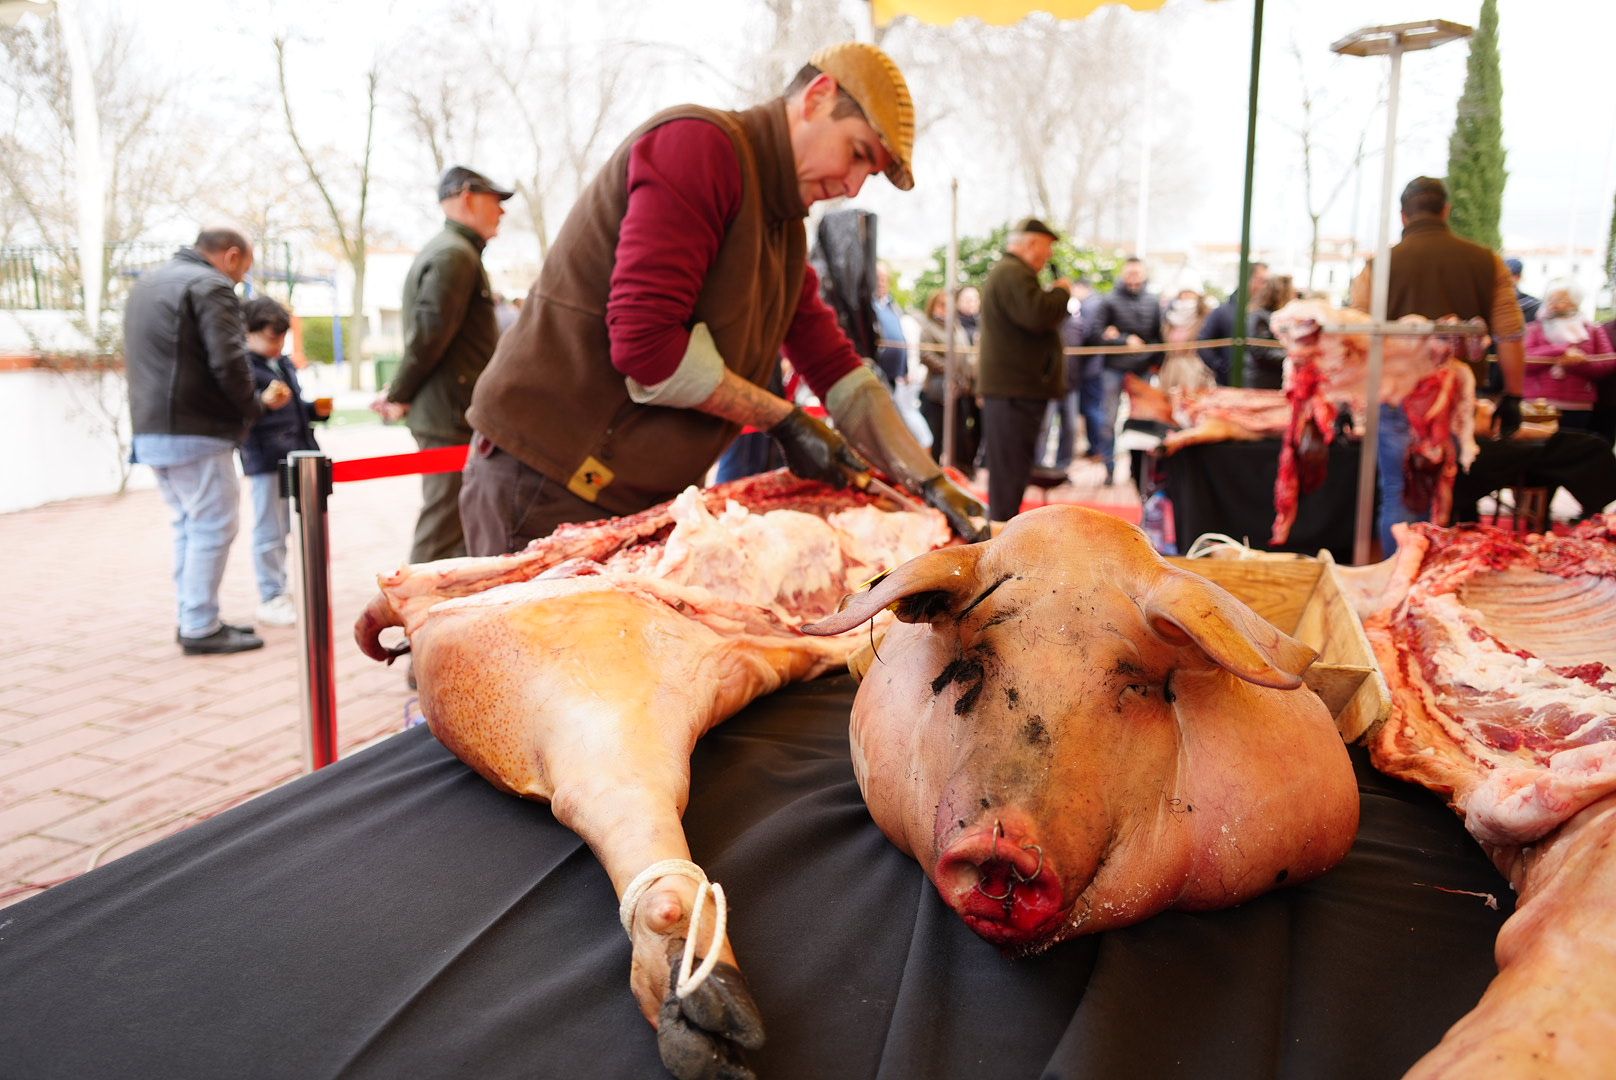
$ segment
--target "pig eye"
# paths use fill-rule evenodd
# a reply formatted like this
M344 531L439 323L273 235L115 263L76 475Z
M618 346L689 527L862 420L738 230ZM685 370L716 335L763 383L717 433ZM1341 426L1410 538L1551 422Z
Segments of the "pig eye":
M1173 688L1173 672L1169 672L1158 688L1155 684L1138 681L1132 681L1124 684L1121 695L1131 694L1146 700L1152 696L1152 691L1159 689L1163 701L1168 704L1173 704L1176 700L1176 694Z

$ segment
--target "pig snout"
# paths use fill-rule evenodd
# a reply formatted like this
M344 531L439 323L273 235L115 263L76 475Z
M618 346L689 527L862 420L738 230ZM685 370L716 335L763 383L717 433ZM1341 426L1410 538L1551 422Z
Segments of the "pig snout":
M978 823L947 845L939 857L934 883L945 902L980 936L998 946L1011 949L1038 949L1063 925L1071 903L1065 895L1053 858L1029 825L1000 815Z

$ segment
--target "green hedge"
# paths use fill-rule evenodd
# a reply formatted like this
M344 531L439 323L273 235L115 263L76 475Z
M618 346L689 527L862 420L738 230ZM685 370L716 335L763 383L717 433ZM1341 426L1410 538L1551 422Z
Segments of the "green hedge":
M302 346L304 354L313 362L333 363L335 358L332 317L303 317L301 321L302 329Z

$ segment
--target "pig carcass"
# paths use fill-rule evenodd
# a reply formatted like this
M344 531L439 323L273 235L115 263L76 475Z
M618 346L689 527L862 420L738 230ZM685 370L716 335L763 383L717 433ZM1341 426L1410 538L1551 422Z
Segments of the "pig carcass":
M1499 973L1479 1003L1409 1075L1420 1078L1608 1077L1616 1074L1616 527L1616 520L1598 517L1563 536L1521 536L1490 528L1443 529L1428 525L1398 526L1399 552L1380 576L1380 605L1364 623L1393 693L1393 712L1369 742L1376 767L1444 794L1517 892L1516 908L1496 940Z
M1236 904L1275 887L1316 877L1344 857L1356 833L1359 801L1350 761L1326 707L1300 680L1316 655L1204 578L1161 561L1137 527L1080 507L1050 506L1019 515L994 540L924 554L848 600L840 613L803 628L810 633L843 633L891 606L897 616L863 675L850 722L855 771L874 821L893 842L920 862L942 898L980 935L1016 954L1036 952L1072 936L1131 924L1166 909L1205 910Z
M1186 446L1221 441L1250 441L1283 434L1290 423L1291 409L1283 391L1218 387L1208 390L1184 392L1174 403L1172 412L1181 429L1168 434L1163 441L1169 455Z
M515 555L408 566L380 578L381 592L355 626L361 649L380 660L403 650L382 645L378 635L390 626L404 627L429 728L442 743L499 789L550 802L554 816L587 841L609 874L632 945L631 986L671 1072L680 1077L748 1076L740 1050L761 1044L763 1028L713 904L701 899L704 877L692 862L680 821L689 797L689 757L700 736L762 694L842 665L858 639L806 637L796 627L833 609L839 597L871 575L950 540L946 523L936 511L887 513L866 497L773 474L701 492L691 488L675 500L632 517L564 528ZM714 961L705 979L676 974L682 957Z
M1287 347L1286 390L1293 416L1285 432L1275 489L1276 515L1270 542L1277 545L1287 542L1301 497L1322 485L1340 411L1347 410L1361 438L1368 402L1402 408L1409 419L1409 443L1404 463L1404 500L1410 509L1445 524L1451 512L1453 483L1460 469L1467 469L1479 450L1474 439L1475 385L1473 372L1457 356L1472 340L1462 335L1416 333L1384 339L1382 379L1372 395L1367 382L1369 335L1351 328L1369 324L1370 316L1353 309L1336 309L1324 300L1294 300L1273 314L1271 325L1275 336ZM1414 331L1430 330L1432 321L1414 315L1397 320Z

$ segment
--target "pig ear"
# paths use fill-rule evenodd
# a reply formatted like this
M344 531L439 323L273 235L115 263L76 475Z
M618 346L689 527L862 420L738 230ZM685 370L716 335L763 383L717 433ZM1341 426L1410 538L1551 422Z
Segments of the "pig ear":
M930 622L942 616L955 613L967 604L974 594L977 582L976 566L984 545L968 545L943 548L917 557L891 571L864 590L844 597L837 613L801 627L805 634L830 635L843 632L863 623L885 608L894 607L899 620L906 622Z
M1140 604L1150 629L1169 644L1197 647L1212 662L1252 684L1290 690L1300 685L1302 673L1311 665L1318 653L1280 631L1221 588L1199 576L1173 567L1166 567L1146 591Z

